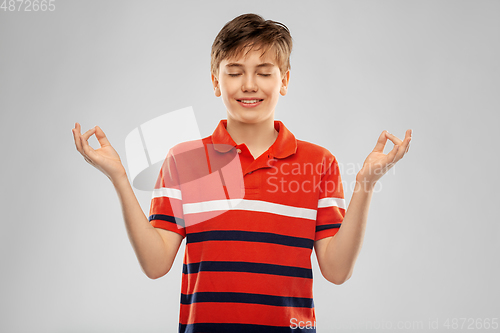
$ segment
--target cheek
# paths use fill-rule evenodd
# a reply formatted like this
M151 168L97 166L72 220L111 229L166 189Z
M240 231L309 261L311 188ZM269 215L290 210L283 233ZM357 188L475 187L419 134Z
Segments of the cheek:
M221 84L221 88L225 93L229 95L234 93L238 91L239 87L239 85L234 82L223 82L225 83Z
M231 89L231 88L224 84L221 84L220 87L221 94L223 97L227 97L227 96L232 94Z
M280 91L281 86L280 84L276 82L271 82L273 83L270 83L264 87L263 86L263 90L265 90L266 94L271 95L278 95Z

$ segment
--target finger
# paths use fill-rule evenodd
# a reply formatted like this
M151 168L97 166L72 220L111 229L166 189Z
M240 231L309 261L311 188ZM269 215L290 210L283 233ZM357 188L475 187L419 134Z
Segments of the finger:
M412 132L414 132L410 129L408 129L407 132L408 138L409 136L408 140L408 144L406 149L405 154L409 151L411 139L412 139Z
M76 125L75 124L75 128L72 129L72 133L74 138L75 145L77 150L80 151L80 148L79 137L77 133Z
M74 132L76 136L75 142L77 146L78 151L83 155L85 154L83 141L88 139L94 130L95 129L91 129L82 135L83 134L80 134L81 127L80 124L76 123L76 130L74 130Z
M75 141L75 146L76 144L77 149L82 155L84 154L82 146L80 130L79 126L77 126L77 128L73 130L74 137Z
M81 151L81 153L85 160L90 163L89 161L90 159L87 153L88 148L86 147L85 146L84 141L85 141L81 135L78 138L80 143Z
M400 148L400 146L399 145L395 145L393 149L387 154L387 158L388 164L392 165L393 164L397 161L396 159L398 152Z
M89 130L82 135L82 137L85 139L83 140L88 140L91 135L93 135L96 129L95 127L90 129Z
M396 145L395 145L393 149L386 155L386 163L383 167L382 175L383 174L384 174L395 165L397 161L396 157L398 152L401 148L400 146Z
M405 151L405 154L408 153L410 146L411 140L411 136L408 141L407 147Z
M93 148L88 145L88 142L86 146L83 142L86 140L81 139L82 141L83 148L84 152L82 154L86 162L87 162L93 166L95 167L96 166L95 161L98 155L94 153L94 152Z
M81 140L82 148L83 148L84 156L92 161L93 161L95 157L94 150L88 143L87 140L89 136L93 133L94 129L90 129L92 130L87 131L84 135L80 136Z
M93 156L94 150L88 143L88 140L90 136L94 134L95 130L95 126L94 128L90 129L81 136L82 140L82 147L87 157L89 158Z
M398 138L392 134L389 133L388 137L395 145L399 145L401 148L398 152L395 159L395 162L399 161L404 155L411 140L411 130L407 130L405 134L405 138L403 141Z
M373 150L374 152L378 152L383 153L387 139L386 133L388 133L387 131L383 131L379 137L376 145L374 149Z
M95 132L96 137L98 140L101 146L101 147L110 145L110 144L105 134L99 126L95 126L96 131Z
M387 138L392 141L395 145L402 145L403 143L403 141L399 139L399 138L392 134L388 132L386 132Z
M408 129L405 134L405 139L410 138L411 138L412 134L412 130L410 129Z
M405 138L402 145L401 146L400 152L397 157L397 160L399 160L404 157L404 155L408 152L411 139L411 135L412 131L411 129L408 129L405 134Z

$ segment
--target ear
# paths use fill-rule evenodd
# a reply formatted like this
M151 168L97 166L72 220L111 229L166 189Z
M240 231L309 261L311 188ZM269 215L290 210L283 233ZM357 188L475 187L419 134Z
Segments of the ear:
M214 92L216 97L220 97L221 95L219 84L219 82L216 76L212 73L211 75L212 83L214 88Z
M289 83L290 72L289 68L286 73L283 76L280 90L280 94L283 96L285 96L287 92L287 88Z

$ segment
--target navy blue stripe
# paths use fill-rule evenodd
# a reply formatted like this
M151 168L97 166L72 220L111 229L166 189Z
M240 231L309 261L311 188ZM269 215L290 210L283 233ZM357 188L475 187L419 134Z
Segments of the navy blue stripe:
M186 242L191 243L207 241L240 241L257 242L277 244L296 247L312 249L314 244L314 240L307 238L297 237L265 232L242 231L236 230L214 230L188 234Z
M181 304L189 304L201 302L214 302L237 303L246 303L267 305L287 307L297 307L314 308L313 298L295 297L290 297L271 295L231 292L196 292L192 294L181 294Z
M298 327L298 322L292 322L290 326L272 326L266 325L246 324L224 323L196 323L187 325L179 323L179 333L215 332L220 333L232 333L236 332L241 333L253 333L257 332L262 333L288 333L299 332L316 333L316 329L314 326L308 327L304 326ZM311 324L314 325L313 319ZM305 323L301 324L305 326Z
M334 224L328 224L324 225L316 226L316 232L328 229L336 228L340 228L341 224L342 223L338 223Z
M203 271L235 272L242 272L259 273L275 275L298 277L312 279L312 269L307 268L261 263L224 261L203 261L198 263L183 264L183 274L194 274Z
M156 220L161 220L173 223L179 225L177 226L185 227L185 224L184 219L175 217L173 216L161 214L154 214L150 216L149 217L149 221Z

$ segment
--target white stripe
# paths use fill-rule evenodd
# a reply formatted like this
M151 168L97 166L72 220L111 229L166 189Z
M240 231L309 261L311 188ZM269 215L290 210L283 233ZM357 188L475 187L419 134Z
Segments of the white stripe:
M318 201L318 208L330 207L334 206L345 209L345 199L341 198L327 197L328 198L323 198Z
M170 188L161 187L163 188L153 190L153 200L154 198L163 197L167 197L182 200L181 190Z
M231 199L227 200L219 200L199 202L197 203L183 204L183 209L184 215L198 213L221 210L244 210L269 213L286 216L316 220L317 211L314 209L303 208L257 200L235 199Z

